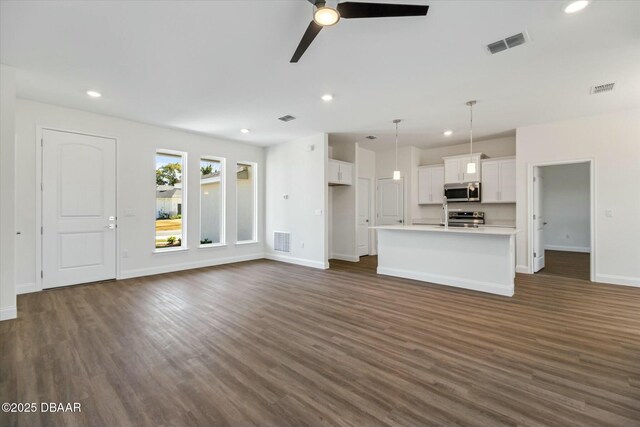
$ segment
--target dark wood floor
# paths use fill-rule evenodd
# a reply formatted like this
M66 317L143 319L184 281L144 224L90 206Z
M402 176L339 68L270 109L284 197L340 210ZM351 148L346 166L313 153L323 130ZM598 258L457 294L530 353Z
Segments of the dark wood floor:
M561 251L545 250L545 266L538 274L558 276L583 280L590 280L590 253L585 253Z
M318 425L363 426L389 425L500 426L640 426L640 289L546 276L518 276L514 298L503 297L375 275L375 257L365 257L361 263L332 262L332 270L324 271L263 260L115 282L53 290L18 297L19 320L0 322L0 400L12 402L82 402L81 414L0 414L1 426L26 425L160 426L179 425L262 425L285 426Z

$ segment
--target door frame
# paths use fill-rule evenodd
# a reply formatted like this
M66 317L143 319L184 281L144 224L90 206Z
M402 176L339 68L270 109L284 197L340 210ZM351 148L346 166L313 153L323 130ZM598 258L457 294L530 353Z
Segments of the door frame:
M120 248L119 207L119 169L118 154L119 138L112 136L51 126L41 125L36 122L36 137L35 141L36 167L35 192L36 218L34 231L36 238L35 286L30 292L43 291L43 280L41 274L43 267L43 240L41 232L41 228L43 224L43 184L42 180L44 163L43 158L43 133L47 130L70 133L100 138L111 139L115 141L115 172L116 224L116 251L115 255L116 267L116 279L120 279Z
M359 239L358 237L359 221L358 219L360 206L359 205L359 192L361 191L360 180L366 180L368 183L368 204L367 208L369 223L369 227L373 225L372 210L372 203L375 203L372 196L372 184L373 186L372 178L368 177L357 177L356 196L356 252L358 257L360 257L358 250L358 243ZM367 232L368 246L367 255L374 255L373 247L373 243L372 230L368 228Z
M528 274L534 274L533 255L534 246L533 239L534 230L533 217L533 204L534 200L533 181L533 172L535 167L539 167L585 163L589 163L590 177L590 277L590 281L594 282L596 274L596 213L595 208L596 204L595 171L595 158L586 158L582 159L577 159L557 161L537 162L527 163L527 234L528 238L527 243L527 248Z

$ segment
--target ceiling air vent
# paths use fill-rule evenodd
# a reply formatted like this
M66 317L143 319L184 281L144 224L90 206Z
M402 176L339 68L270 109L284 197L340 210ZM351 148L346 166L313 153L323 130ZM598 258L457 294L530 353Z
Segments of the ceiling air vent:
M368 135L370 136L366 136L365 138L370 140L374 140L378 138L377 137L373 135Z
M593 86L590 89L590 94L597 94L605 92L609 92L613 90L615 85L614 81L613 83L609 83Z
M502 51L527 43L528 37L525 31L517 34L510 36L504 39L493 42L487 45L486 48L491 54L495 54Z
M290 252L290 233L284 232L274 231L274 250L281 252Z
M278 120L280 120L284 122L288 122L297 119L293 116L289 115L284 115L286 116L279 117Z

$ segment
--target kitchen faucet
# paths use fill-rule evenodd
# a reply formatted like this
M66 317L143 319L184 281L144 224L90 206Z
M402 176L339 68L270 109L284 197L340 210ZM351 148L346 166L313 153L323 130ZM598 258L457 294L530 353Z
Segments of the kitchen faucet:
M444 220L444 225L445 229L448 229L449 222L448 205L447 197L445 196L443 196L443 200Z

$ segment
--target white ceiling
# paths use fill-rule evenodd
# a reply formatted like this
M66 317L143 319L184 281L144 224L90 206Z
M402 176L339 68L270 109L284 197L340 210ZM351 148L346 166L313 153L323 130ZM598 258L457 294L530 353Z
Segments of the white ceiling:
M467 140L468 110L464 101L478 99L474 115L475 135L480 138L512 131L519 126L640 106L640 1L595 1L585 10L572 16L562 13L563 1L403 1L399 3L430 4L427 18L404 18L343 20L334 27L324 29L297 65L288 62L311 18L312 6L305 0L273 1L182 1L168 2L132 1L1 1L0 61L18 68L18 93L20 97L262 145L279 143L318 132L336 133L336 139L359 140L372 133L380 139L364 144L371 148L385 148L393 141L393 119L401 117L401 143L428 147ZM482 45L524 30L529 32L531 43L491 56L484 51ZM616 81L614 92L590 97L590 85ZM99 90L104 96L97 100L86 97L86 89ZM285 124L275 119L289 113L299 118ZM330 104L319 100L323 93L334 93L335 99ZM441 135L446 127L456 131L449 139ZM238 130L246 127L253 131L245 135Z

